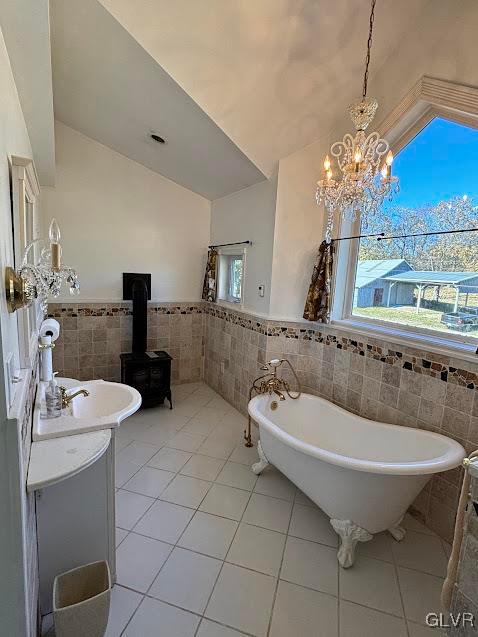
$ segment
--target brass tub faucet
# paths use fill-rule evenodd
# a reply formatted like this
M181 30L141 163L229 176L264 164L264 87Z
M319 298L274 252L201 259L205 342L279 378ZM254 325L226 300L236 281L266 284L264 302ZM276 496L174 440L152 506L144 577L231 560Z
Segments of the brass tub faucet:
M285 401L287 396L294 400L300 397L301 393L301 386L297 375L291 363L286 359L273 359L260 367L260 371L268 372L254 380L249 392L249 402L254 395L267 394L271 395L273 394L277 395L280 401ZM277 370L285 363L288 365L295 379L297 388L294 393L289 384L284 378L277 376ZM252 447L251 418L249 414L247 428L244 432L245 446Z

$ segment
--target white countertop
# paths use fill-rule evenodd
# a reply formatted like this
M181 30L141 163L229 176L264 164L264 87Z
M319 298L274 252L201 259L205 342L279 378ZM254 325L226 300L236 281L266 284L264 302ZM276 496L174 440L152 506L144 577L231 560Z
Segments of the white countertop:
M41 383L34 408L32 432L32 438L35 442L107 429L117 428L123 420L137 411L141 404L141 396L136 389L124 384L99 379L83 382L78 381L77 385L69 387L69 396L75 396L67 407L61 410L61 414L55 418L42 418L41 414L47 383ZM83 391L85 395L76 395ZM73 379L59 379L69 381Z
M27 491L31 492L59 482L78 473L92 464L103 455L109 446L111 438L111 429L97 431L39 441L32 443L27 481Z

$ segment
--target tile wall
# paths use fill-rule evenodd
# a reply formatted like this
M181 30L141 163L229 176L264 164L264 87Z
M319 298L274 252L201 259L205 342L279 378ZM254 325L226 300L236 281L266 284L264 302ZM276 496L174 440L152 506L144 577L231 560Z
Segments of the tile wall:
M362 416L384 422L420 428L445 434L459 441L468 453L478 447L478 364L464 362L402 346L395 346L377 339L357 340L357 336L316 324L280 323L222 309L209 303L205 318L205 364L204 377L206 382L244 413L248 402L248 391L253 379L260 374L260 363L273 358L288 358L298 372L304 391L322 396ZM414 513L445 539L451 540L462 475L461 468L434 477L413 504Z
M470 452L478 446L478 365L370 338L358 340L356 335L316 324L275 322L208 303L150 303L148 309L148 349L167 349L173 358L172 374L174 383L194 381L202 378L240 411L246 414L249 386L260 373L260 364L274 357L287 357L298 372L305 391L325 397L353 412L371 419L443 433L456 439ZM131 303L124 303L50 304L49 314L61 322L62 334L54 351L54 368L62 375L83 379L100 378L120 380L119 353L131 351ZM413 513L445 539L451 540L461 478L461 468L435 476L413 504Z
M61 335L53 352L54 370L63 376L88 380L98 378L115 381L120 381L120 353L131 352L132 344L132 302L117 303L67 304L49 303L48 316L60 321ZM203 362L202 358L203 308L201 304L183 303L178 304L166 303L148 303L148 339L147 346L149 350L166 349L173 358L172 367L172 380L176 383L196 381L202 377Z

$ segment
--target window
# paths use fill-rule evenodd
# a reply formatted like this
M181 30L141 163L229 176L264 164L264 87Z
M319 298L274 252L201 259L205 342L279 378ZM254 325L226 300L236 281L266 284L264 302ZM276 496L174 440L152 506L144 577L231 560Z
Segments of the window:
M374 217L361 219L354 228L342 229L340 234L377 234L384 231L386 237L434 232L434 235L379 241L375 238L363 239L346 248L349 279L343 286L345 290L342 317L373 329L389 328L406 332L415 337L434 335L438 339L478 344L478 232L466 231L478 226L478 130L472 126L436 116L429 119L406 145L402 145L394 163L394 172L400 177L401 191L392 202L386 202ZM459 233L447 234L449 230L465 230ZM338 269L341 262L339 252Z
M352 315L402 325L410 328L427 329L460 336L466 334L478 340L478 235L474 231L457 234L445 234L380 241L373 239L362 239L359 244L355 281ZM467 126L440 118L435 118L397 154L396 171L402 182L402 192L391 202L387 202L373 218L360 220L362 234L385 232L386 236L391 236L474 228L478 221L478 185L475 177L478 171L478 130Z
M218 278L218 299L224 301L231 303L242 304L243 298L244 262L245 252L233 254L221 251L219 255Z

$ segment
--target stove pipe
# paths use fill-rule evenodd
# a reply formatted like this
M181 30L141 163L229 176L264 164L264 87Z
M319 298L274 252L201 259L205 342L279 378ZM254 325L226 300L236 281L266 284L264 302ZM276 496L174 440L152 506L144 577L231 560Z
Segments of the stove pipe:
M127 273L123 273L123 299L128 300L132 300L133 312L132 353L136 355L143 355L147 348L147 303L151 298L151 274Z
M133 316L133 326L132 349L133 354L140 354L145 352L147 347L147 308L148 290L145 282L141 279L135 279L132 284Z

